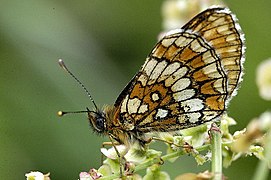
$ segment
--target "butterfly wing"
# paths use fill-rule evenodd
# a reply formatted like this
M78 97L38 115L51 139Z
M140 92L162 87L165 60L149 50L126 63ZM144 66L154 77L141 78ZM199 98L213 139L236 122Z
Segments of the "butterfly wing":
M242 80L243 70L245 47L244 43L245 39L242 31L237 19L235 15L231 13L229 9L220 7L216 7L203 12L198 15L189 22L182 28L185 30L189 30L202 36L208 43L212 45L216 53L220 58L223 67L227 73L228 83L228 90L230 97L236 94L236 90L238 89L238 86Z
M139 133L144 133L154 131L173 131L196 126L220 117L225 110L227 100L231 95L240 81L242 48L243 43L235 21L230 13L226 10L222 8L212 8L201 13L194 18L180 30L171 32L164 36L156 45L147 58L145 63L141 69L126 87L118 98L115 104L115 109L114 124L122 125L124 130L133 130Z

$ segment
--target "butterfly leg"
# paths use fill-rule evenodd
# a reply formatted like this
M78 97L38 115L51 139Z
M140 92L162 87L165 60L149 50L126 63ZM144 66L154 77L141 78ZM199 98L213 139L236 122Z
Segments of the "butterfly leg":
M145 140L145 144L147 144L152 143L150 142L154 140L158 141L163 142L171 146L175 146L179 148L182 148L189 152L190 151L193 149L193 145L192 147L189 143L185 142L183 143L185 144L180 145L173 142L168 141L160 138L158 137L153 137L149 138L146 142Z
M179 145L175 144L172 142L162 139L158 137L153 137L149 139L149 143L154 140L158 141L163 142L170 145L174 145L178 147L182 147Z
M120 173L120 177L123 177L123 168L125 171L125 167L126 161L125 157L120 154L116 146L117 145L120 143L116 144L115 142L111 136L109 134L109 138L111 142L111 144L115 150L117 155L119 159ZM126 148L126 152L123 154L126 154L128 150Z
M103 142L102 144L102 148L105 148L105 146L115 146L113 145L117 146L115 145L121 145L117 142L116 141L112 142ZM102 153L101 155L101 163L102 165L104 160L104 156Z

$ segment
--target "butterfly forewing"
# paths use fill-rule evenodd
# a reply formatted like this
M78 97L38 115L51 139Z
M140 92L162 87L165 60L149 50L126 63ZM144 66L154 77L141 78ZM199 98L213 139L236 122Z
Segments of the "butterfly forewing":
M217 118L225 111L227 98L228 100L240 81L241 72L242 68L243 44L239 26L229 11L223 8L212 8L201 13L193 19L180 30L171 32L166 35L159 41L151 52L142 68L126 87L116 101L115 106L114 124L120 125L123 129L127 131L131 130L139 133L145 133L155 131L174 131L199 125Z

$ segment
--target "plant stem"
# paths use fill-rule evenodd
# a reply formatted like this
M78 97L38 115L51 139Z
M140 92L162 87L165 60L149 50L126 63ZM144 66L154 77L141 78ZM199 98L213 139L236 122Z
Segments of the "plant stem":
M221 133L219 129L215 123L213 123L213 124L210 131L211 138L211 142L212 160L212 172L214 175L214 176L213 180L221 180L223 179L222 168L222 154L221 137Z
M267 180L268 178L269 171L268 164L270 165L271 161L271 131L269 131L266 136L266 143L264 152L265 158L266 159L260 160L255 173L253 177L253 180Z

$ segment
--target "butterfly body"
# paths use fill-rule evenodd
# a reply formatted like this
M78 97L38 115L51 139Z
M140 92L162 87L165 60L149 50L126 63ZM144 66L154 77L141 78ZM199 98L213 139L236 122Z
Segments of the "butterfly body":
M128 147L132 144L137 141L141 143L142 147L145 141L146 140L143 140L141 136L139 131L137 131L133 123L126 121L122 123L118 120L116 118L114 122L114 117L116 109L114 106L105 106L102 111L94 112L96 111L89 111L88 114L89 119L91 125L96 132L100 134L112 137L113 139L122 144L125 144L127 148Z
M121 144L130 145L137 141L143 146L148 139L145 135L152 132L172 132L200 125L206 122L218 120L225 111L229 101L236 93L236 91L242 79L244 55L244 39L239 25L235 17L228 9L219 7L214 7L204 11L196 16L182 28L168 33L157 43L147 58L141 69L124 89L117 99L114 105L105 107L102 111L88 111L88 116L91 124L97 132L108 135Z

